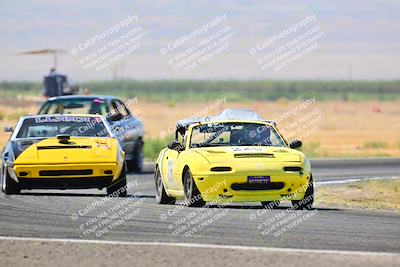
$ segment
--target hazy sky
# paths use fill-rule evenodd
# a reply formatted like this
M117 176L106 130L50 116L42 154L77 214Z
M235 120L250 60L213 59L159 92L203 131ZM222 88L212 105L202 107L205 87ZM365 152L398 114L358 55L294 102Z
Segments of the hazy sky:
M17 52L50 48L64 49L68 52L58 56L58 70L69 75L75 81L121 78L146 79L351 79L400 79L400 1L389 0L373 1L261 1L152 1L49 1L0 1L0 80L41 80L52 65L53 59L51 55L18 56ZM103 58L108 51L96 51L135 28L143 34L120 50L126 54L99 70L94 68L86 69L79 61L92 54L91 60ZM185 59L189 60L188 51L183 57L182 53L193 47L200 54L202 42L224 28L230 34L226 40L212 39L219 44L206 52L203 56L213 52L212 56L199 61L196 67L190 69L178 68L174 64ZM273 64L271 53L304 36L298 44L305 44L290 55L289 50L295 46L281 50L288 53L279 59L287 63L281 69L262 69L262 64ZM95 36L111 29L125 20L133 17L137 19L102 39L95 42L90 48L73 55L71 50ZM280 39L253 55L249 52L251 48L259 48L263 42L313 15L315 19ZM162 55L159 49L172 47L177 39L184 37L220 17L226 18L215 26L209 26L208 30L186 40L181 46ZM320 34L314 38L306 32L316 28ZM178 61L172 60L175 56L180 57ZM131 53L125 52L132 47Z

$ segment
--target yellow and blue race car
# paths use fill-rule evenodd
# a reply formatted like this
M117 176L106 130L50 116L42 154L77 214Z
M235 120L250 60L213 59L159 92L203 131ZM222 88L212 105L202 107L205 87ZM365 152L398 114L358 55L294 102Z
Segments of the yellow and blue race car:
M247 110L236 110L226 109L217 116L211 117L185 119L177 122L175 136L175 140L160 152L156 164L155 175L156 199L159 204L174 204L177 199L184 199L187 206L201 206L208 202L261 202L263 206L272 208L277 206L281 200L290 200L295 209L308 209L312 208L314 190L310 162L303 153L297 150L302 145L301 141L294 141L287 143L276 127L275 122L263 120L257 113Z
M38 115L22 117L17 124L15 130L7 129L13 132L2 154L2 165L1 177L2 191L8 194L18 194L23 189L77 189L96 188L101 189L107 186L107 193L116 196L126 196L126 169L124 161L124 153L104 117L97 115Z

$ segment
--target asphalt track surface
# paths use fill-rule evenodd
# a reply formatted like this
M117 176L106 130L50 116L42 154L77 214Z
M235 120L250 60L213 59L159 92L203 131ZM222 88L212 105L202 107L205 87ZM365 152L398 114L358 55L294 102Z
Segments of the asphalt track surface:
M400 253L400 217L399 213L365 211L350 209L316 207L310 211L289 211L290 203L284 203L276 210L265 210L257 203L230 204L223 207L212 205L205 208L189 208L178 202L177 205L159 205L155 202L152 164L147 164L143 174L129 174L128 179L130 186L127 198L105 198L105 190L41 190L23 191L21 195L0 195L0 237L16 237L134 242L161 242L186 243L277 248L288 248L314 250L377 252ZM333 181L360 178L392 177L400 176L400 159L362 159L358 160L312 160L313 174L317 181ZM392 263L400 263L398 256Z

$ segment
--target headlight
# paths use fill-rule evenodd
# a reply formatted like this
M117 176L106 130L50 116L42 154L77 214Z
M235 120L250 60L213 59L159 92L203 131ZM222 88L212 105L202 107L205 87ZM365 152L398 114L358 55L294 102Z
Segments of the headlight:
M7 166L8 172L12 179L16 180L18 179L16 173L12 167L8 166L8 168Z

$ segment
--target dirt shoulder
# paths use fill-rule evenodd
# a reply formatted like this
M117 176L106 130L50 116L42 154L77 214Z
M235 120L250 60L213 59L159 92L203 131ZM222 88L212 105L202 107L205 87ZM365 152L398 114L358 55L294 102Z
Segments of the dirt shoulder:
M316 206L341 207L355 208L377 210L386 210L400 212L400 179L387 179L383 180L375 180L363 181L345 184L335 185L324 185L317 188L318 195L316 198Z

